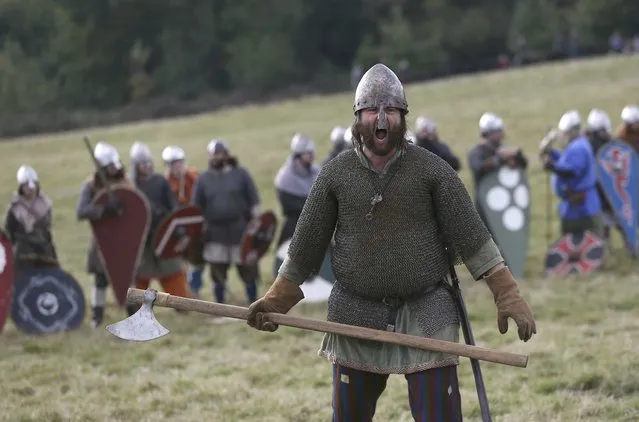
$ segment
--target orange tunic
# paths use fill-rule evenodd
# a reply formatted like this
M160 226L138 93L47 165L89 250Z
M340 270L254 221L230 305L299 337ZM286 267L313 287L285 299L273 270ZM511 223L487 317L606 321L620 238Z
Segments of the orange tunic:
M166 177L169 182L170 186L178 201L180 206L187 205L191 203L192 192L196 181L200 174L195 170L189 168L184 172L183 177L176 177L168 172L166 173Z
M639 131L632 131L628 125L623 124L618 128L617 135L618 138L632 146L635 150L639 152Z

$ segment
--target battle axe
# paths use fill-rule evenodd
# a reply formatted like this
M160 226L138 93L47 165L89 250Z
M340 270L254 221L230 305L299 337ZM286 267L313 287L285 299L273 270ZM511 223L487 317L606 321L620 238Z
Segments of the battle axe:
M336 334L360 339L377 341L431 351L451 354L490 362L523 368L527 366L528 356L446 341L398 333L348 325L284 314L266 313L264 319L280 325L320 332ZM166 307L186 311L191 311L243 320L248 319L248 308L175 296L150 289L144 290L129 288L127 298L130 304L142 304L141 308L133 315L126 319L105 327L110 333L125 340L142 341L152 340L168 334L169 330L159 323L153 314L153 306Z

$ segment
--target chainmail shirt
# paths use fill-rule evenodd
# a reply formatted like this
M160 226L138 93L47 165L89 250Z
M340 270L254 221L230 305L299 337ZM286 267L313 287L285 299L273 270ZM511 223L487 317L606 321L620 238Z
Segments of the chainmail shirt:
M354 149L341 154L323 167L304 207L285 260L279 271L279 275L299 285L318 271L334 232L332 266L336 279L328 304L328 321L381 329L386 329L391 310L384 302L388 299L401 298L404 302L399 311L395 329L413 334L457 341L459 317L452 296L445 287L451 262L463 261L476 279L502 260L498 250L477 213L463 184L453 169L442 159L428 151L410 144L404 149L399 151L381 172L374 171L361 151ZM458 359L449 355L425 353L412 354L398 346L390 346L332 335L326 335L320 354L349 366L380 373L403 373L456 363ZM372 206L372 197L382 196L381 201ZM366 218L367 213L373 214L371 219Z

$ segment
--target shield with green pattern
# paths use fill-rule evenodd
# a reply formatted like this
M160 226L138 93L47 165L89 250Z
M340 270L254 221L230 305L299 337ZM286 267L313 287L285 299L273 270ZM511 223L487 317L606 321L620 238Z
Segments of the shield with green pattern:
M525 170L518 168L512 168L503 165L498 171L491 172L480 181L476 200L480 215L491 232L495 241L499 248L506 263L515 277L521 279L524 275L528 244L530 224L530 193Z

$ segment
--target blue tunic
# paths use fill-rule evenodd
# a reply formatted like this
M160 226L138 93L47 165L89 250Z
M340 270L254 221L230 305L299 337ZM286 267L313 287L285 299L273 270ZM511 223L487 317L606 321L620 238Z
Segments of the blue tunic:
M596 186L596 159L591 144L585 136L581 136L568 144L563 151L554 150L550 153L554 175L552 179L553 190L561 200L559 206L560 217L564 220L573 220L592 217L600 213L602 209L601 203ZM571 202L569 198L581 193L585 194L583 201Z

